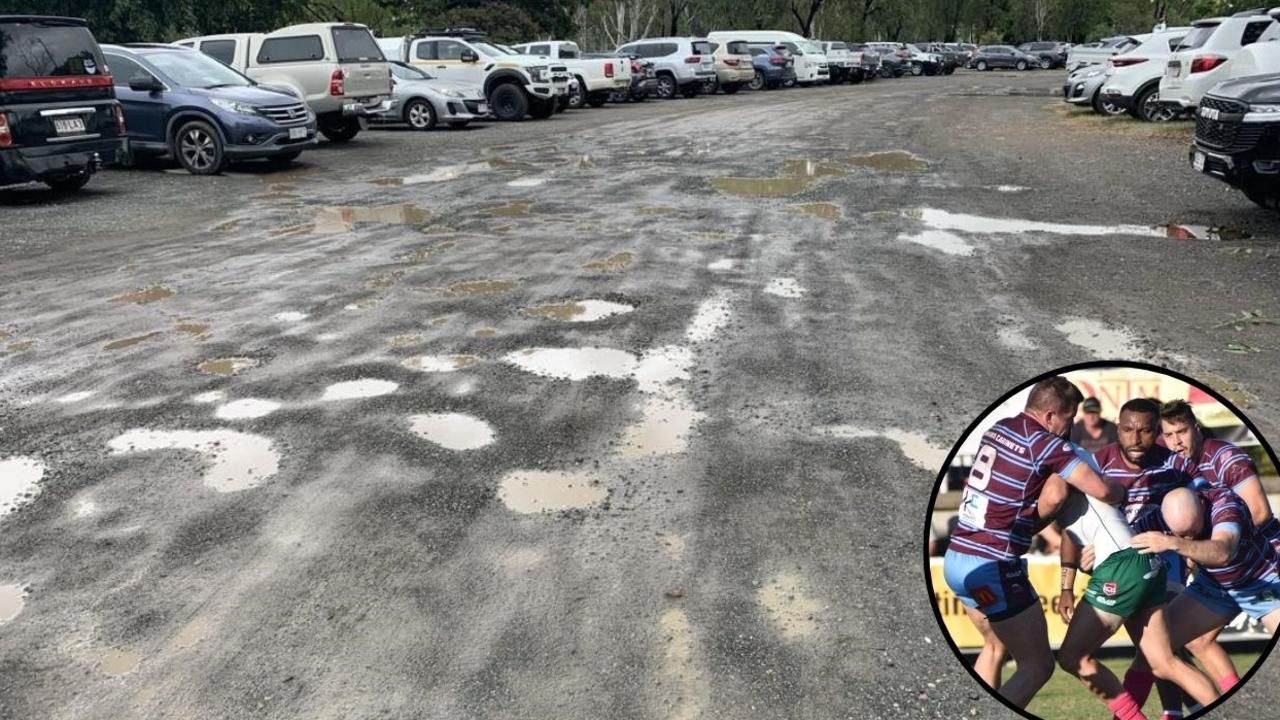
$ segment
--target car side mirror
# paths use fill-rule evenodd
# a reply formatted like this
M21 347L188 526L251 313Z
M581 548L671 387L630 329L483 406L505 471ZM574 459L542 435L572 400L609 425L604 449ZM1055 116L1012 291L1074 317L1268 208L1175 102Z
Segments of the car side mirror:
M145 73L137 73L129 79L129 89L140 92L160 92L164 90L164 86L157 78Z
M479 57L477 53L471 50L464 50L461 55L460 60L465 63L478 63Z

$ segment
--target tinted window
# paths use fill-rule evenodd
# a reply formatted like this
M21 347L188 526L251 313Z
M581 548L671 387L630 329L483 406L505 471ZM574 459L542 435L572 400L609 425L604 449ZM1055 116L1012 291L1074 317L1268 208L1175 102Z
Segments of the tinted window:
M103 61L98 53L94 39L85 27L38 23L0 23L0 77L38 77L100 74Z
M1175 50L1177 48L1184 38L1182 37L1175 37L1168 40L1168 46L1171 51Z
M418 59L435 59L435 41L424 41L417 44L413 55Z
M648 44L638 44L634 46L634 52L643 58L655 57L660 54L654 51L659 46Z
M541 44L528 46L527 54L536 55L549 55L550 53L549 45Z
M1184 37L1182 41L1176 48L1180 50L1187 49L1193 49L1201 47L1206 43L1208 39L1217 29L1217 25L1195 27Z
M839 42L835 42L830 45L833 50L846 50L850 47L845 43Z
M320 60L324 58L324 51L321 39L318 35L272 38L264 40L257 56L257 62L265 64L270 63L276 63L310 61Z
M559 51L559 57L562 59L574 59L579 57L579 49L573 46L561 45Z
M185 51L159 51L143 53L144 57L161 73L182 87L205 88L216 86L247 86L253 84L246 77L216 60L201 53Z
M711 55L714 51L709 42L703 41L695 41L691 44L693 53L699 55Z
M727 52L730 54L746 54L748 51L748 47L746 43L741 41L735 41L727 43Z
M622 47L617 50L617 54L622 55L633 55L638 54L636 51L636 46L627 45Z
M441 40L435 42L436 48L435 57L432 59L445 60L460 60L463 52L468 49L463 43L451 40Z
M1251 22L1247 24L1242 34L1241 41L1241 45L1245 46L1256 42L1271 24L1271 21L1262 21L1258 22Z
M231 65L234 59L235 45L235 40L212 40L202 42L200 46L200 51L220 62L226 65Z
M678 45L674 43L663 43L658 46L659 50L659 57L674 54L679 51Z
M419 69L408 65L396 62L389 63L389 69L394 77L407 80L420 80L431 79L431 76Z
M127 86L134 76L139 74L152 75L131 59L116 54L103 54L108 64L116 85Z
M384 61L385 57L373 37L367 29L359 27L333 27L332 34L338 59L340 63Z

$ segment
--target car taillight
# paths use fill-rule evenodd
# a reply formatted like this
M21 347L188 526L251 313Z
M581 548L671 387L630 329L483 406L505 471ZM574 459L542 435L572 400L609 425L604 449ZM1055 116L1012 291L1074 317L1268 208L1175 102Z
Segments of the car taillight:
M640 63L632 61L631 65L631 69L633 74L638 74L643 73L643 67Z
M117 103L114 107L115 116L116 120L118 135L123 136L127 134L124 113L121 105Z
M772 56L770 59L771 64L778 65L785 65L787 62L787 58L780 56Z
M613 78L615 72L613 63L611 62L605 64L605 74L606 78Z
M685 58L683 63L690 64L697 64L701 62L701 57L696 55L692 55Z
M0 112L0 147L8 147L12 146L13 142L12 134L10 128L7 113Z
M724 61L727 66L737 66L740 62L734 58L725 58Z
M1190 67L1190 73L1206 72L1212 70L1225 62L1227 58L1222 56L1210 55L1194 57Z
M1147 58L1131 57L1114 57L1109 60L1109 64L1113 67L1126 67L1142 63L1147 61Z
M344 95L344 85L345 73L340 67L332 72L329 85L329 94L332 96L340 96Z

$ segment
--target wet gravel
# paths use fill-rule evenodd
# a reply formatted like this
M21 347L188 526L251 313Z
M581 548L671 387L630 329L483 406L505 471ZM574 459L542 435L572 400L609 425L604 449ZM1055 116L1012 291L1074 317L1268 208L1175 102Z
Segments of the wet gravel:
M1048 95L1058 73L960 73L955 76L590 109L542 121L420 134L386 128L310 152L290 171L242 167L217 178L193 178L158 167L103 173L80 196L52 197L38 188L0 190L6 224L0 259L0 457L27 457L44 467L39 493L0 519L0 584L26 587L21 614L0 627L0 716L13 717L868 718L1015 717L975 686L951 655L934 621L919 559L935 458L989 402L1028 377L1058 365L1105 357L1155 361L1226 391L1270 437L1280 416L1272 374L1280 339L1275 218L1186 166L1187 124L1152 127L1072 111ZM279 469L225 493L202 482L213 466L235 465L237 446L174 433L228 430L266 440ZM414 418L448 412L486 422L494 441L445 446L415 431ZM1215 717L1266 718L1280 698L1273 661ZM1173 240L1149 229L1175 223L1231 227L1249 240ZM565 322L566 306L594 298L635 308L587 322ZM529 480L555 490L552 512L524 513ZM1008 221L1140 227L1143 232L1076 232ZM126 448L136 429L195 450ZM545 348L603 348L547 370ZM967 229L961 216L1003 221L999 231Z

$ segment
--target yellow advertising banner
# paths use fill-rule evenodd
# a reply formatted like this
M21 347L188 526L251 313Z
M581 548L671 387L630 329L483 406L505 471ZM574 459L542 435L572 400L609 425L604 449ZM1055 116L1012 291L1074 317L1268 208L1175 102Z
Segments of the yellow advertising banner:
M979 650L982 646L982 638L966 614L961 603L947 585L943 573L943 557L932 557L929 562L935 602L950 636L961 650ZM1066 627L1055 610L1059 597L1060 568L1056 557L1044 557L1030 556L1028 560L1028 573L1032 584L1038 594L1048 627L1050 644L1055 650L1059 647L1066 633ZM1077 573L1074 592L1077 603L1081 600L1089 577L1083 573ZM1108 641L1107 645L1131 645L1126 632L1122 629Z

